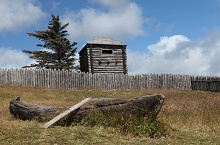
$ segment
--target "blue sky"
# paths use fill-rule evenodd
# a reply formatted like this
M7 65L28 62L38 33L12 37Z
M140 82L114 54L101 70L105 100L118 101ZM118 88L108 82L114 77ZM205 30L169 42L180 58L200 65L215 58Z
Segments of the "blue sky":
M186 0L182 1L172 0L96 0L38 0L0 0L0 57L0 68L18 68L34 62L21 50L37 50L42 49L36 46L40 41L33 37L28 36L26 32L34 32L37 30L46 30L52 14L60 16L62 24L69 23L67 30L70 34L68 38L72 42L78 42L77 51L81 50L82 46L92 39L98 36L105 36L123 42L127 44L128 63L128 74L157 73L187 74L194 75L220 75L220 6L220 0Z

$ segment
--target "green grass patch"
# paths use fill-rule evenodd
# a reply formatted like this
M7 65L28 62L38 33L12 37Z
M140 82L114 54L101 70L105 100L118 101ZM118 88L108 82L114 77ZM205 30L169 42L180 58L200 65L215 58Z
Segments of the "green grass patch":
M93 127L96 126L110 127L115 128L115 131L124 135L129 135L127 134L138 136L146 136L154 138L158 138L159 137L167 135L165 134L166 130L164 124L161 123L161 122L154 119L148 118L148 119L141 117L133 116L129 116L121 114L115 113L114 114L110 113L106 113L98 112L98 111L89 115L89 117L85 118L79 123L80 125L91 126Z

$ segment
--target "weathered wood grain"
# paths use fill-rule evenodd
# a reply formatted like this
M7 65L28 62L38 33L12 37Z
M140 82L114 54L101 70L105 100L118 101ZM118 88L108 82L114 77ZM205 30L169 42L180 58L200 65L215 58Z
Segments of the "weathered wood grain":
M68 71L59 71L47 69L0 69L0 84L5 84L17 86L40 87L52 88L59 89L75 89L79 88L112 89L167 89L190 90L195 90L216 91L220 91L220 76L196 76L184 75L162 74L146 74L130 75L118 74L116 69L108 74L103 74L79 73ZM99 70L97 71L102 72L98 67L94 67L93 71ZM107 69L112 66L103 66Z
M45 129L49 127L64 117L69 114L73 112L74 110L76 115L77 113L76 109L77 110L78 109L92 98L87 98L83 100L70 108L58 115L49 121L45 123L45 124L41 126L41 128L45 128ZM74 115L73 113L72 115Z
M121 115L138 117L155 118L159 112L163 104L165 97L161 94L151 94L153 95L148 95L127 100L120 99L114 98L102 98L86 99L72 107L71 108L67 107L42 106L28 104L21 102L19 97L15 97L10 103L10 113L15 117L24 120L31 120L46 121L52 119L42 127L46 128L48 127L62 118L64 123L62 121L60 125L70 126L73 121L79 121L84 118L89 117L94 113L97 112L101 113L105 115L114 115L119 114ZM62 113L60 115L60 112L64 112ZM62 111L66 110L65 112ZM64 118L62 117L67 116Z

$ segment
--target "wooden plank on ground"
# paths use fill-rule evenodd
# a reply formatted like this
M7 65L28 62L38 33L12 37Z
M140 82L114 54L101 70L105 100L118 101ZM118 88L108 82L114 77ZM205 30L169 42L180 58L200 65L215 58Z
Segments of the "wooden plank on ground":
M92 98L87 98L83 100L70 108L62 113L58 115L54 118L47 122L42 126L40 127L43 128L48 128L49 127L64 117L80 107L90 100Z

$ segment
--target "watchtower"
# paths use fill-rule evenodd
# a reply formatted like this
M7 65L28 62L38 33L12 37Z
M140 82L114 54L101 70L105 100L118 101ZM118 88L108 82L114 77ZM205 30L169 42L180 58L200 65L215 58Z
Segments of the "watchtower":
M126 48L126 44L105 37L97 37L86 44L79 53L80 61L80 68L81 72L94 73L112 73L127 74L127 61Z

